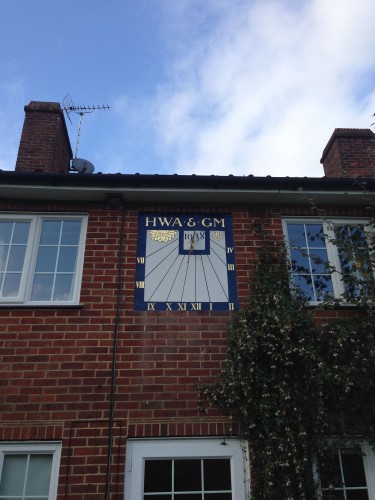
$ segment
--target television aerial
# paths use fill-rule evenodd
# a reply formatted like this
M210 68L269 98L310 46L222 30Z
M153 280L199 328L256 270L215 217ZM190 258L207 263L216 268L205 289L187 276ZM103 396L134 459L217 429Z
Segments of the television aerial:
M74 160L73 158L72 163L71 169L79 173L88 173L90 174L94 172L95 168L93 164L87 160L78 158L78 152L80 137L83 116L91 113L97 110L101 110L110 109L109 105L92 105L78 106L74 104L71 97L68 92L62 101L62 108L65 112L68 119L72 123L70 116L72 112L79 115L80 117L77 135L77 137Z

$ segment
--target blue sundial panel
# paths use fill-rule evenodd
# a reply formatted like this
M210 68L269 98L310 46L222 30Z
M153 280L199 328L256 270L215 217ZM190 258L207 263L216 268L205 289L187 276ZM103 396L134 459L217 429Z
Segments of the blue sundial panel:
M232 220L231 215L215 214L140 214L139 219L138 247L135 288L135 310L236 310L238 306Z

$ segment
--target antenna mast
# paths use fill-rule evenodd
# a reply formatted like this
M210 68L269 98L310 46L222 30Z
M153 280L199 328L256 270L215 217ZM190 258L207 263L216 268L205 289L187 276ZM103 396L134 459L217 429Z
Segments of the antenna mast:
M75 159L77 159L78 150L81 130L83 115L91 113L96 110L101 110L110 109L109 105L92 105L80 106L74 105L69 92L64 98L62 102L62 108L65 112L71 124L70 112L73 112L80 115L79 125L78 129L76 145L75 154Z

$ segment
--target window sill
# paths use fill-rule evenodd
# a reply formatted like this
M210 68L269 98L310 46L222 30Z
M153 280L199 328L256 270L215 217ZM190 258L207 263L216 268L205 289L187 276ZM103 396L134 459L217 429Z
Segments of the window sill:
M333 310L348 310L352 309L361 310L366 310L370 308L363 305L348 303L333 304L313 303L307 303L306 308L311 309Z
M3 309L83 309L85 305L81 303L79 304L0 304L0 310Z

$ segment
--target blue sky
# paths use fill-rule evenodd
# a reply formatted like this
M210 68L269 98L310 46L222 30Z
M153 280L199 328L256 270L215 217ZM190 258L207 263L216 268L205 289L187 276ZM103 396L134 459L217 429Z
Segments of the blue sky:
M97 172L109 173L212 174L223 175L322 176L321 153L335 127L370 128L375 107L375 0L51 0L1 0L2 26L0 33L0 168L13 171L24 117L23 106L33 100L61 102L68 92L76 105L106 104L110 106L110 111L97 111L84 117L78 155L94 163ZM67 122L73 150L75 151L79 115L71 115L72 123Z

